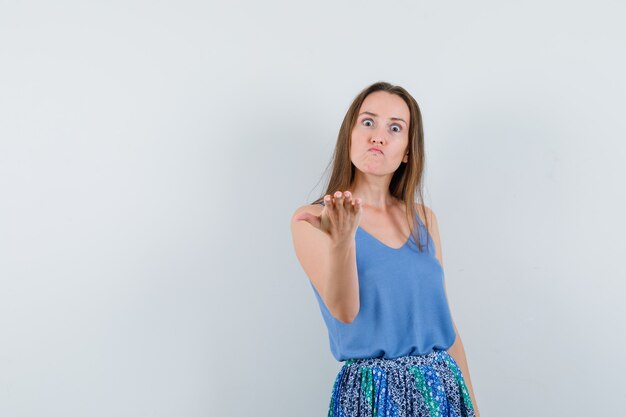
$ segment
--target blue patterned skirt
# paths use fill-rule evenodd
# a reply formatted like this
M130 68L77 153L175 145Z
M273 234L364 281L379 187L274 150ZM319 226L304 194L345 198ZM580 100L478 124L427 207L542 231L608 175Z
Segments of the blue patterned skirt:
M335 380L329 406L328 417L384 417L388 416L401 417L475 417L473 405L461 371L454 359L445 350L437 350L428 354L403 356L391 359L379 358L346 359Z

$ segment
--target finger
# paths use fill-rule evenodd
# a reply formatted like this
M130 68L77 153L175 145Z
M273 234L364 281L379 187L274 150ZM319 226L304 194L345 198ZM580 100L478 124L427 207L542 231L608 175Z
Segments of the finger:
M343 193L340 191L336 191L334 194L335 207L337 208L336 214L336 218L339 223L337 224L342 224L344 218L345 212L343 208L343 200L344 202Z
M324 196L324 201L325 205L327 208L327 215L330 222L333 223L335 222L335 208L332 196L328 194Z
M343 204L343 193L340 191L336 191L334 194L334 199L336 204Z
M333 196L333 198L335 205L336 208L339 209L343 208L344 202L344 197L342 192L340 191L336 191Z
M350 191L345 191L344 194L344 208L349 209L352 207L352 195Z

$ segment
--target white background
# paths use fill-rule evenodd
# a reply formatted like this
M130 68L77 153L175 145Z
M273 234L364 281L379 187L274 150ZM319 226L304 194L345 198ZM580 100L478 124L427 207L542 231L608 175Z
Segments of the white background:
M404 86L417 100L422 110L426 144L426 204L438 214L450 307L465 346L473 386L482 416L583 416L619 413L623 406L625 364L623 323L626 268L623 263L625 219L624 52L623 2L541 1L478 1L211 2L171 1L32 2L0 1L0 413L8 417L63 416L323 416L327 413L332 385L340 364L331 357L326 330L311 287L293 252L289 223L293 211L320 196L341 121L353 97L365 86L381 80Z

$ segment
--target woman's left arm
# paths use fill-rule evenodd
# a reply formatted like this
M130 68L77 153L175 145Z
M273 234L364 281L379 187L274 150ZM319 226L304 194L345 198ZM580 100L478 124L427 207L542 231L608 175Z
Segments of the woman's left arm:
M453 325L456 335L455 340L453 344L448 350L449 355L453 358L458 365L460 369L469 392L476 417L480 417L472 386L468 365L464 348L461 338L453 319L452 320ZM426 207L426 214L428 217L428 222L429 232L435 244L436 256L443 268L442 254L440 238L437 219L434 213L430 208ZM444 279L444 289L447 299L447 289Z
M470 375L463 344L458 331L455 324L453 319L453 323L456 334L456 338L454 343L448 350L449 355L453 358L458 365L461 370L462 374L471 398L472 403L476 417L480 417L472 386Z

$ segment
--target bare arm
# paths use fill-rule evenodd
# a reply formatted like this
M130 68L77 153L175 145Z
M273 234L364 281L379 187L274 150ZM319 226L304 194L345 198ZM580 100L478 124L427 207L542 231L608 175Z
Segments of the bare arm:
M296 255L303 268L333 317L342 322L349 323L353 321L360 309L358 277L357 273L355 241L354 236L360 216L360 205L354 206L351 200L347 200L338 202L342 207L334 207L335 211L342 208L346 211L336 217L337 211L331 213L330 228L330 234L322 231L320 215L324 207L316 205L303 206L297 210L292 217L291 224L292 237Z
M352 322L358 313L360 307L358 277L357 271L355 242L353 241L342 244L330 245L329 252L329 277L326 283L325 293L327 305L333 316L344 323L348 323Z
M448 351L460 368L467 386L475 412L476 417L480 417L472 385L464 347L458 330L452 318L453 325L456 335L455 341ZM426 207L426 214L428 217L429 231L435 245L436 255L443 269L441 242L437 219L435 214L430 208ZM444 281L444 289L447 298L447 290L445 280Z

